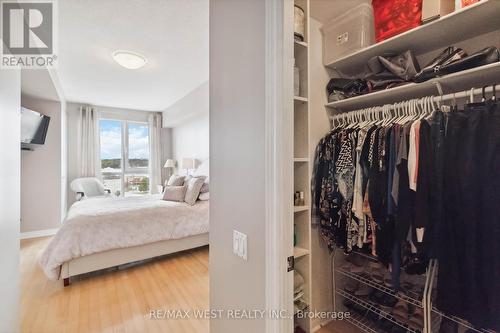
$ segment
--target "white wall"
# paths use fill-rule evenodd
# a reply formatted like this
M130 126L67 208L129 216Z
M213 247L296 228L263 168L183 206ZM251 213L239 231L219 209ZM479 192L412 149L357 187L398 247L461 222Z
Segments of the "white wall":
M37 146L34 151L22 151L21 158L21 232L27 232L58 228L64 217L62 213L62 173L62 124L61 103L53 101L44 100L23 95L21 99L21 105L50 117L50 121L45 144Z
M181 169L181 164L182 158L195 158L200 162L209 158L209 84L208 81L195 89L190 93L163 112L163 127L172 128L172 157L177 163L176 172L183 174L185 171Z
M325 89L330 77L322 63L322 36L319 29L323 23L311 18L310 23L310 85L310 142L310 160L313 161L316 148L319 141L330 129L328 116L324 105L327 99ZM332 279L330 255L325 243L321 237L317 226L313 226L311 236L311 247L312 271L314 272L312 276L312 310L321 311L332 311ZM321 324L321 319L315 318L312 323L312 328Z
M209 158L209 115L206 113L195 119L191 120L172 129L172 139L173 157L177 162L177 172L181 174L186 171L182 170L181 169L182 158L194 158L199 161L203 161Z
M163 127L173 128L204 115L208 115L209 109L209 82L206 81L181 99L163 111Z
M266 262L265 247L265 146L265 0L244 1L210 0L210 172L211 182L210 227L210 305L212 309L265 309L265 266ZM261 319L246 320L216 319L210 321L210 331L220 333L238 332L243 333L265 332L265 321ZM248 262L232 254L232 236L233 228L248 235Z
M0 70L0 110L2 117L0 124L0 149L1 153L0 172L0 264L2 273L0 275L0 332L18 332L19 290L19 263L20 197L20 94L20 70Z

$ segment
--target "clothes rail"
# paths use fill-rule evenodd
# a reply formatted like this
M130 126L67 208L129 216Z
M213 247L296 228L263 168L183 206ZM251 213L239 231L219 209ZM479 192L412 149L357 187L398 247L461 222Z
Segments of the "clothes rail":
M390 104L386 104L381 106L377 106L335 114L330 116L330 120L334 120L339 118L343 118L360 112L360 111L376 113L381 113L400 108L402 103L414 102L423 100L426 98L430 98L427 102L434 103L441 103L445 101L455 100L464 98L468 98L472 104L474 101L474 97L479 95L484 96L493 93L494 97L496 94L496 83L495 85L481 88L472 88L468 90L442 95L435 95L407 100Z

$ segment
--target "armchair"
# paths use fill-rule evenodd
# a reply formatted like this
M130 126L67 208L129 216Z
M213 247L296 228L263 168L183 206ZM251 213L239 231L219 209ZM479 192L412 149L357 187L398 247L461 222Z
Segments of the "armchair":
M109 189L105 189L101 181L94 177L87 177L83 178L77 178L72 181L70 185L71 190L75 192L77 201L87 198L98 197L106 197L111 195L111 191Z

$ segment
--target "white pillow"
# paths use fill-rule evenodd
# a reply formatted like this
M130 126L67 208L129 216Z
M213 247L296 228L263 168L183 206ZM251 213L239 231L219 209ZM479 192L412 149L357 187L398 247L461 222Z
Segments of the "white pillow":
M199 198L199 200L204 201L208 201L209 199L209 192L205 192L207 193L200 193Z
M166 184L166 186L180 186L184 185L185 179L185 177L183 176L176 175L172 175L169 179Z
M182 202L184 201L187 188L186 186L166 186L163 193L163 200L170 201Z
M191 177L186 180L185 184L187 188L185 196L184 201L190 205L194 205L199 196L201 187L202 187L204 182L204 178Z

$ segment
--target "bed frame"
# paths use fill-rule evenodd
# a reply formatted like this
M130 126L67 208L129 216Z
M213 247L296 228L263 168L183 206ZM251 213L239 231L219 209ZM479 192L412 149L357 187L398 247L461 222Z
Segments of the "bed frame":
M115 249L81 257L72 260L64 263L61 267L61 271L59 279L63 279L63 283L66 288L70 283L70 277L86 273L108 268L143 260L174 253L186 250L204 246L209 244L209 234L207 233L184 238L168 240L137 246L125 248Z

